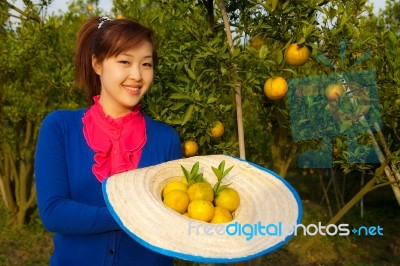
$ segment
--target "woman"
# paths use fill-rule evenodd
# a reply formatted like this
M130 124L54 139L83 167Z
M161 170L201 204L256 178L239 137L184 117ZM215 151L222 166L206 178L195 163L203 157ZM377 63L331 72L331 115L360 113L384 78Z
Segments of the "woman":
M179 136L173 128L163 123L155 121L141 113L139 102L150 87L153 80L154 68L157 59L151 30L133 21L125 19L111 20L106 17L94 17L85 23L78 34L75 61L75 68L78 84L87 90L92 103L91 107L78 110L60 110L52 112L44 119L40 131L36 150L35 169L38 205L41 218L46 229L54 233L54 251L50 260L50 265L95 265L173 265L173 259L153 252L140 245L122 231L107 209L103 198L101 182L111 175L133 169L145 167L182 157Z

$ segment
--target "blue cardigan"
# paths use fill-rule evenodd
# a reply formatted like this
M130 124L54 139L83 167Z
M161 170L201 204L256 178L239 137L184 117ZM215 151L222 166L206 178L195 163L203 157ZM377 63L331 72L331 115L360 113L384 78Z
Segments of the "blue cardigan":
M82 118L86 109L74 110L76 111L61 110L52 112L43 120L38 139L35 158L35 172L38 206L41 219L46 229L54 233L54 249L49 265L84 266L117 265L173 265L173 258L167 257L154 252L137 243L122 230L113 218L107 208L103 197L101 184L96 178L91 170L94 163L94 153L87 144L83 134L83 127ZM147 140L139 164L139 168L146 167L182 157L181 150L181 143L178 135L172 127L145 116L147 136Z

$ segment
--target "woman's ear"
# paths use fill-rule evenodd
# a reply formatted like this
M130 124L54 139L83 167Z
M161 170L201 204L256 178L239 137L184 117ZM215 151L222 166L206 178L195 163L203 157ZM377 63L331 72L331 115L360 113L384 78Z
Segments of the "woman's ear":
M92 55L92 65L93 69L97 75L101 76L101 65L98 61L94 55Z

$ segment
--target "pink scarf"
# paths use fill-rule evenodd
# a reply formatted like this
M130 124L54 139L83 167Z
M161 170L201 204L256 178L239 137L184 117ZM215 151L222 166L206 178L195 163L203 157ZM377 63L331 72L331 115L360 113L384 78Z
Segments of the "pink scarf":
M99 96L95 96L93 105L86 112L82 120L84 125L83 132L86 140L89 146L95 153L94 159L95 163L92 168L92 171L98 180L102 182L111 175L138 168L137 167L141 157L142 150L146 142L146 126L144 117L140 110L140 106L135 106L132 112L119 118L115 119L105 114L102 107L99 102Z

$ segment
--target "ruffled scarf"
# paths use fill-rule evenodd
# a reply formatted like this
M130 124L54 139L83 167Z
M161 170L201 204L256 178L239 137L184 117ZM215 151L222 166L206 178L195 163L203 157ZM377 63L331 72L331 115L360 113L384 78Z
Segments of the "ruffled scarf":
M99 96L95 96L93 105L87 110L82 119L84 125L83 132L86 140L89 146L95 153L94 159L95 163L92 168L92 171L98 180L101 182L112 175L137 168L141 156L142 150L146 142L146 126L144 117L140 110L139 104L129 113L119 118L115 119L105 114L102 107L99 102Z

